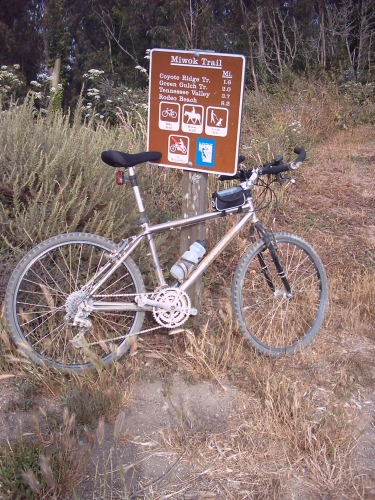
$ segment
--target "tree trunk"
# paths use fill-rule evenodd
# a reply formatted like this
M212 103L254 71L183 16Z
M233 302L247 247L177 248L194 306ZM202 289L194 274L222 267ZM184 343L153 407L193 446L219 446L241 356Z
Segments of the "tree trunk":
M264 35L263 31L264 23L264 11L262 6L258 6L257 8L258 24L258 33L259 43L258 54L259 62L262 67L266 67L266 61L264 43Z
M57 92L59 82L61 67L61 59L59 56L55 61L52 74L52 86Z
M321 43L320 52L320 65L324 68L326 68L326 49L325 28L325 20L323 8L324 8L320 3L319 7L319 11L320 11L319 15L320 27L320 39Z
M243 28L246 33L248 39L249 51L250 68L253 80L254 88L256 94L259 95L259 89L258 85L257 76L255 70L252 39L249 27L249 25L245 6L243 0L240 1L243 21Z

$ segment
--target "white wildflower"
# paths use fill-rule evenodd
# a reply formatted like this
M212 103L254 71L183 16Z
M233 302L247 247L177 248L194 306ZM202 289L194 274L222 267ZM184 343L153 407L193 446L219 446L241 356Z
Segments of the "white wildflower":
M1 70L6 70L7 68L6 64L5 66L4 64L2 67L1 65Z
M37 80L42 81L40 82L44 83L48 82L50 78L48 74L44 73L41 73L37 75Z
M140 72L145 73L147 74L147 70L144 68L138 65L138 66L135 67L136 70L137 68Z
M19 64L15 64L12 66L16 69L20 69L20 65Z

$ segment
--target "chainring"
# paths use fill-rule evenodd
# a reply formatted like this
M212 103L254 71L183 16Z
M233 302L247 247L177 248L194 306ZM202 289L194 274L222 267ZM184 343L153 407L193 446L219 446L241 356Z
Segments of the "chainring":
M170 307L170 310L156 307L153 307L153 316L156 322L162 326L170 329L175 328L183 324L189 317L191 313L191 302L189 296L183 291L176 288L166 288L157 292L152 298L154 300L166 304Z

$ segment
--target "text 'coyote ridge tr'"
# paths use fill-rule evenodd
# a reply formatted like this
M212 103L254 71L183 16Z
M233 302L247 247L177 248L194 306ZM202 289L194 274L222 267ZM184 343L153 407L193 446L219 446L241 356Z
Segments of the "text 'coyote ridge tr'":
M245 58L241 55L232 55L209 52L153 49L151 53L148 134L148 150L159 150L163 155L156 164L181 169L196 170L202 172L232 175L236 172L240 132L245 65Z

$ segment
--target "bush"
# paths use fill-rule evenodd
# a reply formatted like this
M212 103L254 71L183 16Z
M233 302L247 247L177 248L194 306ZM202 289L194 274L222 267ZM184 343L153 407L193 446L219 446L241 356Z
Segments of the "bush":
M0 158L0 201L1 205L0 218L3 250L5 245L17 253L26 249L38 242L60 232L81 231L97 232L113 239L114 234L124 233L129 225L133 203L128 202L128 215L124 218L123 207L128 198L129 191L114 185L114 171L102 163L100 157L102 150L113 149L135 152L143 148L142 138L132 127L111 129L102 126L94 127L91 121L85 125L81 124L78 111L71 126L69 116L50 112L45 118L39 113L35 116L33 97L29 95L24 104L2 113L0 117L0 146L3 153Z

